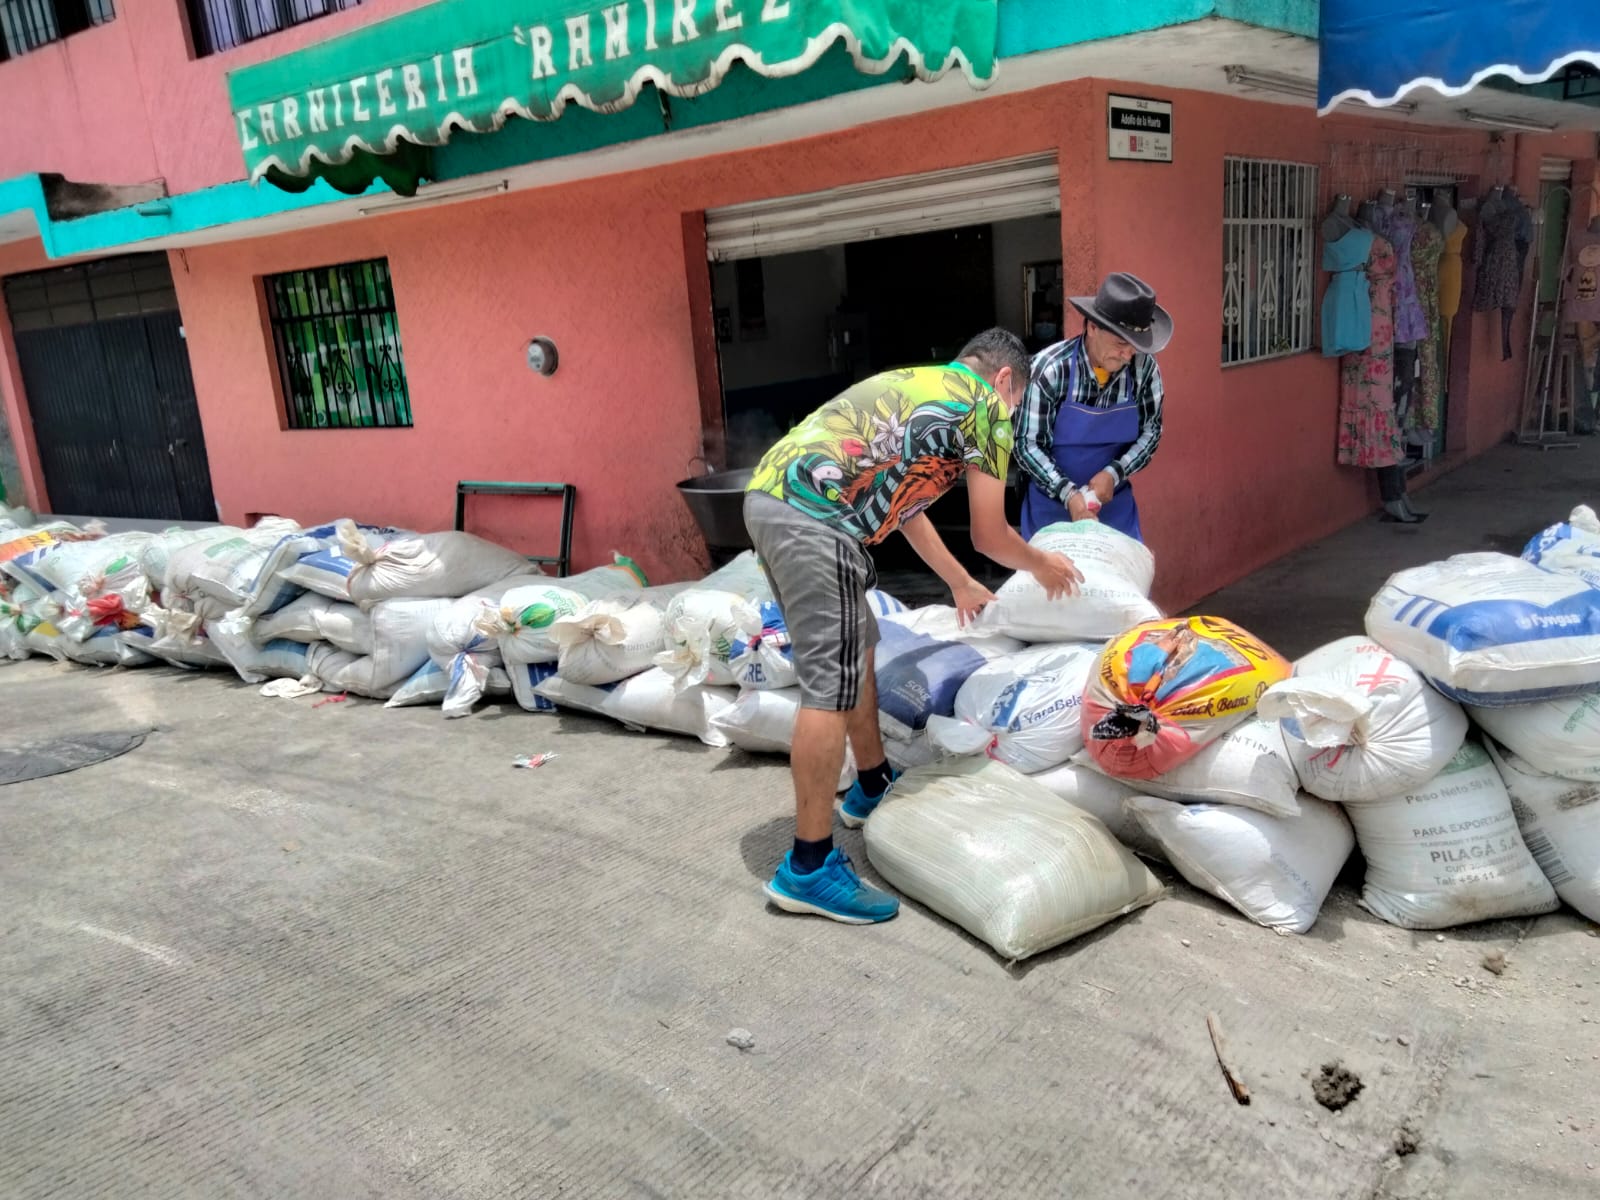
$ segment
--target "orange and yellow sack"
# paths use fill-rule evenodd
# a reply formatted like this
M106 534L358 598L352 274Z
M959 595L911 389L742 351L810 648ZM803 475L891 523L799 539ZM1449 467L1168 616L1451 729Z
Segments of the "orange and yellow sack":
M1280 655L1232 623L1218 618L1201 616L1144 622L1109 641L1087 686L1081 711L1086 750L1105 774L1128 779L1152 779L1183 763L1214 739L1250 715L1265 689L1291 676L1292 666Z

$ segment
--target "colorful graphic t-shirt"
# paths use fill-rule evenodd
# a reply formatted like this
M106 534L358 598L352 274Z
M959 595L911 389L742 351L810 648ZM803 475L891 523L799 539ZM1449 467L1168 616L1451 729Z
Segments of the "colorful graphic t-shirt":
M881 541L947 491L968 466L1004 480L1013 443L1012 427L1003 401L982 379L962 365L896 369L861 381L813 413L767 452L756 470L748 490L768 493L869 545Z

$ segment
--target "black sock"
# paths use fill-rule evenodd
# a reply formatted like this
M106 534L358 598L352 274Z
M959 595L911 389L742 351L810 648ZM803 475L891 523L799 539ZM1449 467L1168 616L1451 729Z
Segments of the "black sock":
M797 837L794 841L791 857L791 867L796 874L810 874L821 868L834 846L832 834L823 839L812 841L804 840Z
M875 767L865 768L858 768L858 780L867 798L881 797L889 787L892 779L892 769L886 760Z

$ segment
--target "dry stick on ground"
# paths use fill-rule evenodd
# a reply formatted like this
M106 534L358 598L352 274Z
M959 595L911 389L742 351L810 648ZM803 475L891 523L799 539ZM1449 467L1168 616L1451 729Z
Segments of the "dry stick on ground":
M1218 1017L1213 1013L1207 1013L1206 1021L1216 1057L1231 1091L1238 1104L1248 1106L1251 1102L1250 1093L1238 1072L1228 1061L1225 1042Z

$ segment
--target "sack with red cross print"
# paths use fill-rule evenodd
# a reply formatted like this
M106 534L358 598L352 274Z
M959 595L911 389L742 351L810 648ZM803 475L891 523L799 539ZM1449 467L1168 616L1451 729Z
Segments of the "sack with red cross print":
M1404 794L1438 775L1462 746L1469 725L1462 707L1435 691L1414 669L1369 638L1347 637L1315 650L1296 662L1293 677L1268 689L1257 706L1261 717L1278 720L1304 789L1326 800L1360 803Z

